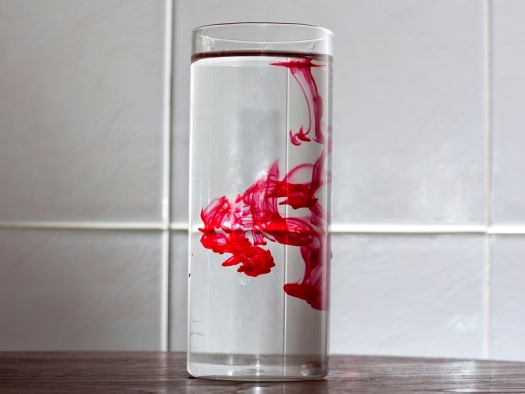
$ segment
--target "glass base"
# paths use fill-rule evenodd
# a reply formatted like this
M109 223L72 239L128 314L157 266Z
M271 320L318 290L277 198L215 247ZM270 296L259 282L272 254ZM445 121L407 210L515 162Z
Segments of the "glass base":
M187 367L188 371L193 377L220 380L251 381L287 381L320 380L328 375L328 358L317 355L254 355L189 353Z

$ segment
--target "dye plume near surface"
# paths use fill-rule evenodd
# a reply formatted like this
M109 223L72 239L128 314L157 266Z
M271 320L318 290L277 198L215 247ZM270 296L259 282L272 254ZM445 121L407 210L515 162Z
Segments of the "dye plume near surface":
M214 199L199 213L204 226L198 228L202 234L200 242L203 246L218 254L232 254L221 264L226 267L238 265L237 272L252 277L269 274L276 265L274 257L265 246L272 242L299 248L304 265L303 278L297 282L283 284L283 289L287 295L306 301L315 310L328 310L329 304L327 287L329 239L328 228L331 218L316 196L319 190L331 183L330 174L327 170L327 159L331 151L331 129L323 124L323 101L311 69L328 66L326 62L315 63L315 60L327 60L327 56L290 53L247 52L224 52L213 56L265 56L292 57L294 60L271 62L270 66L286 68L302 91L308 111L308 123L297 130L289 130L290 150L305 144L316 144L322 147L316 161L299 164L281 176L279 168L279 158L249 187L233 199L223 195ZM193 61L212 56L200 54L193 57ZM291 214L301 209L301 217ZM283 205L289 208L283 213Z

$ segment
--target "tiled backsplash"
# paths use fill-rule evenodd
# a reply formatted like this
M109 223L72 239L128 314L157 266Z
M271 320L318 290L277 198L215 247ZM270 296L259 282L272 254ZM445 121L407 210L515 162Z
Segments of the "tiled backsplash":
M170 65L166 58L171 26L166 21L170 8L166 1L116 0L103 1L57 0L1 0L0 9L0 221L17 222L101 222L149 223L162 221L165 138L168 129Z
M521 307L525 302L522 256L525 251L525 187L519 176L525 171L525 126L520 105L525 101L525 43L525 2L518 0L372 0L366 1L268 0L260 3L241 0L4 0L0 2L0 317L0 350L118 349L123 350L184 350L186 339L188 139L190 36L192 27L215 22L242 21L280 21L309 23L329 28L335 32L334 117L334 222L331 339L332 353L349 353L491 358L525 360Z

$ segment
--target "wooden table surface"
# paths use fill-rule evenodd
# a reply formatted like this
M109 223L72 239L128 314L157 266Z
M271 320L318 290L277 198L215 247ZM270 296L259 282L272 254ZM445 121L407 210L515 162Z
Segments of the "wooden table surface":
M120 392L143 393L237 393L241 394L298 393L405 393L410 392L429 393L433 392L486 393L525 393L525 363L488 361L456 360L363 356L331 356L331 371L327 379L313 382L257 383L214 381L192 378L186 373L185 354L179 353L145 352L43 352L23 353L0 353L0 393L91 393Z

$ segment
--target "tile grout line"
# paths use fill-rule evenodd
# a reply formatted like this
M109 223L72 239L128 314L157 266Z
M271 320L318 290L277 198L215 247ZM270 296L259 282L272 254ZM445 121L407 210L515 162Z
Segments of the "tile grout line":
M490 226L487 230L487 234L490 235L498 234L503 235L524 235L525 233L525 226L521 225L517 225L519 226Z
M480 225L354 225L334 224L331 228L332 233L363 234L483 234L487 232L487 227Z
M162 323L163 331L163 350L168 352L171 348L171 297L172 293L171 274L171 234L170 230L171 210L171 199L172 187L171 176L172 148L171 144L172 120L173 81L172 80L173 70L174 14L173 0L166 0L166 10L165 21L166 25L165 62L165 75L164 82L166 85L164 101L166 106L164 128L164 185L163 208L163 222L164 226L163 237L163 272L165 276L163 279L163 294L164 298L163 307L163 319Z
M170 226L157 222L82 222L40 221L42 222L35 221L21 222L13 221L0 221L0 229L28 229L51 230L110 230L133 231L160 231L169 230Z
M331 231L334 234L411 234L415 235L420 234L461 234L512 235L525 235L525 225L503 225L486 227L478 225L362 225L354 225L334 224ZM0 221L0 229L14 230L18 229L25 230L72 230L129 231L165 231L188 232L188 224L177 222L166 225L162 223L150 222L62 222L47 222L49 221L35 222Z
M525 225L502 225L486 227L481 225L378 225L374 224L370 225L355 225L335 224L330 231L334 234L449 234L481 234L492 235L496 234L503 235L525 235ZM129 231L165 231L188 232L188 223L175 222L168 225L158 222L62 222L44 221L40 222L36 221L27 222L19 221L0 221L0 229L14 230L18 229L23 230L72 230Z
M170 343L170 326L169 322L170 316L170 230L162 230L162 238L161 245L162 243L161 273L162 277L161 286L161 346L161 351L168 351Z
M169 229L171 209L170 203L171 191L171 100L172 90L171 86L172 48L172 29L171 8L172 0L165 0L166 8L165 25L166 23L166 41L164 50L165 54L164 71L164 75L163 82L167 85L165 90L163 100L165 107L163 125L163 154L164 158L163 163L163 185L162 208L162 221L165 229Z
M485 259L484 270L484 277L483 308L484 312L483 327L484 327L483 334L483 359L490 359L490 341L491 337L490 333L491 321L490 317L491 309L490 305L491 299L491 293L490 289L491 283L492 265L491 267L492 259L492 254L491 235L485 235L484 244Z
M492 97L491 58L492 52L491 29L491 0L486 0L485 3L485 99L485 154L486 192L486 219L487 233L485 236L484 295L483 303L484 305L484 331L483 356L486 360L490 358L491 322L491 285L492 263L492 247L490 234L493 233L494 227L491 227L492 223Z

